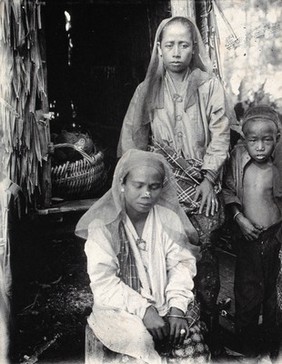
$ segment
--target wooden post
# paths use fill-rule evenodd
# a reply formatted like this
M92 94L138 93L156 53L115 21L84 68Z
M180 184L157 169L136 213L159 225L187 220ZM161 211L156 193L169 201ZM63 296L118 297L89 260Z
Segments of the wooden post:
M51 175L51 159L49 155L47 160L43 160L42 165L41 194L42 192L41 201L41 205L46 208L51 206L52 190ZM42 100L42 109L44 113L48 114L49 110L48 94L47 83L47 66L46 43L46 25L45 23L46 17L44 17L44 20L40 35L40 48L42 60L45 86L45 96ZM49 144L51 143L50 136L50 126L49 119L44 120L46 123L44 131ZM46 5L45 3L42 5Z
M195 0L171 0L171 10L172 16L187 16L195 20Z
M88 324L86 324L85 333L85 364L103 364L104 360L104 353L103 344L97 339L92 330Z

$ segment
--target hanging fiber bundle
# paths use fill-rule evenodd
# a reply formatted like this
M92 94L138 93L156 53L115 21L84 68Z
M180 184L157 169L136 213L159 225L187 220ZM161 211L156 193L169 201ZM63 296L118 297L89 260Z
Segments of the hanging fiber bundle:
M42 131L41 119L37 117L36 108L39 104L44 113L48 112L43 106L47 105L46 98L45 61L42 54L41 14L40 5L36 0L0 0L0 77L1 81L0 88L0 113L1 123L0 127L1 149L1 159L8 169L7 174L10 179L21 187L28 201L32 201L36 189L40 191L39 170L43 160L47 158L48 133ZM46 137L42 141L42 135Z

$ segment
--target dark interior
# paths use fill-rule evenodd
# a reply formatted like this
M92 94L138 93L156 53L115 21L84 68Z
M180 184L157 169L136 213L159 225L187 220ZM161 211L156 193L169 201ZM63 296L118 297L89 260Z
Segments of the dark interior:
M53 105L52 110L56 112L57 117L51 121L51 133L58 133L62 128L72 123L72 112L71 103L73 103L77 115L76 120L80 123L84 124L91 133L93 138L111 157L115 158L116 148L123 119L130 100L136 87L144 78L149 61L152 42L156 28L161 19L170 16L169 1L138 0L124 1L115 0L109 1L78 0L52 1L48 0L44 9L45 13L49 103ZM67 32L65 28L65 10L71 15L71 29ZM70 54L68 47L70 37L73 47ZM56 105L54 110L54 100L56 100Z

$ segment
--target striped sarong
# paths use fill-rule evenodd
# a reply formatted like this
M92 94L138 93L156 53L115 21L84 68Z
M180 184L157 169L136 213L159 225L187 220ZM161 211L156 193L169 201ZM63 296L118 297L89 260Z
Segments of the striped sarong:
M163 155L171 166L177 185L177 194L179 202L186 213L187 214L197 214L201 203L201 200L195 201L196 187L203 181L204 177L202 170L203 161L195 158L185 159L177 154L177 152L171 147L167 145L161 144L153 139L150 147L150 151L159 153ZM214 186L216 194L221 191L221 187L218 183Z
M123 222L121 221L119 225L119 233L120 247L120 251L117 257L119 261L120 267L120 271L119 276L123 282L139 293L140 293L141 289L141 285L134 256L128 240Z
M205 217L205 214L199 214L199 208L201 204L201 199L195 201L196 187L203 181L204 177L202 170L203 161L199 159L185 159L182 157L177 155L177 152L171 147L165 144L161 144L153 139L149 148L150 151L162 154L166 159L170 165L176 181L178 199L181 206L190 219L199 234L199 245L204 245L211 244L211 232L219 228L223 223L225 218L223 204L223 200L221 194L221 183L218 181L214 186L214 190L218 197L219 205L219 210L212 216Z

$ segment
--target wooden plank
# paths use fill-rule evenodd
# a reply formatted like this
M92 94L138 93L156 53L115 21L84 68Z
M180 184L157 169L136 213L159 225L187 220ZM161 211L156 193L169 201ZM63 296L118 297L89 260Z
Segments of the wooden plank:
M45 17L41 17L43 22L42 27L38 35L40 40L40 49L42 60L43 73L44 77L45 95L46 96L42 95L42 109L45 114L49 114L48 88L47 81L47 65L46 42L46 34L45 30L46 28ZM48 154L47 160L43 160L42 165L42 170L41 189L42 193L41 204L46 208L51 206L52 191L51 172L51 159ZM45 133L48 143L52 142L51 141L50 132L50 126L49 119L45 119ZM40 5L46 4L41 2ZM44 9L41 11L44 12Z
M70 201L66 201L59 203L54 206L48 208L38 209L35 212L36 215L45 215L63 213L72 212L87 211L92 205L92 204L98 200L98 197L93 199L76 200Z
M91 329L87 323L85 330L85 364L103 364L104 360L104 354L103 345L96 337Z
M172 16L187 16L195 20L195 1L193 0L171 0L171 8Z

